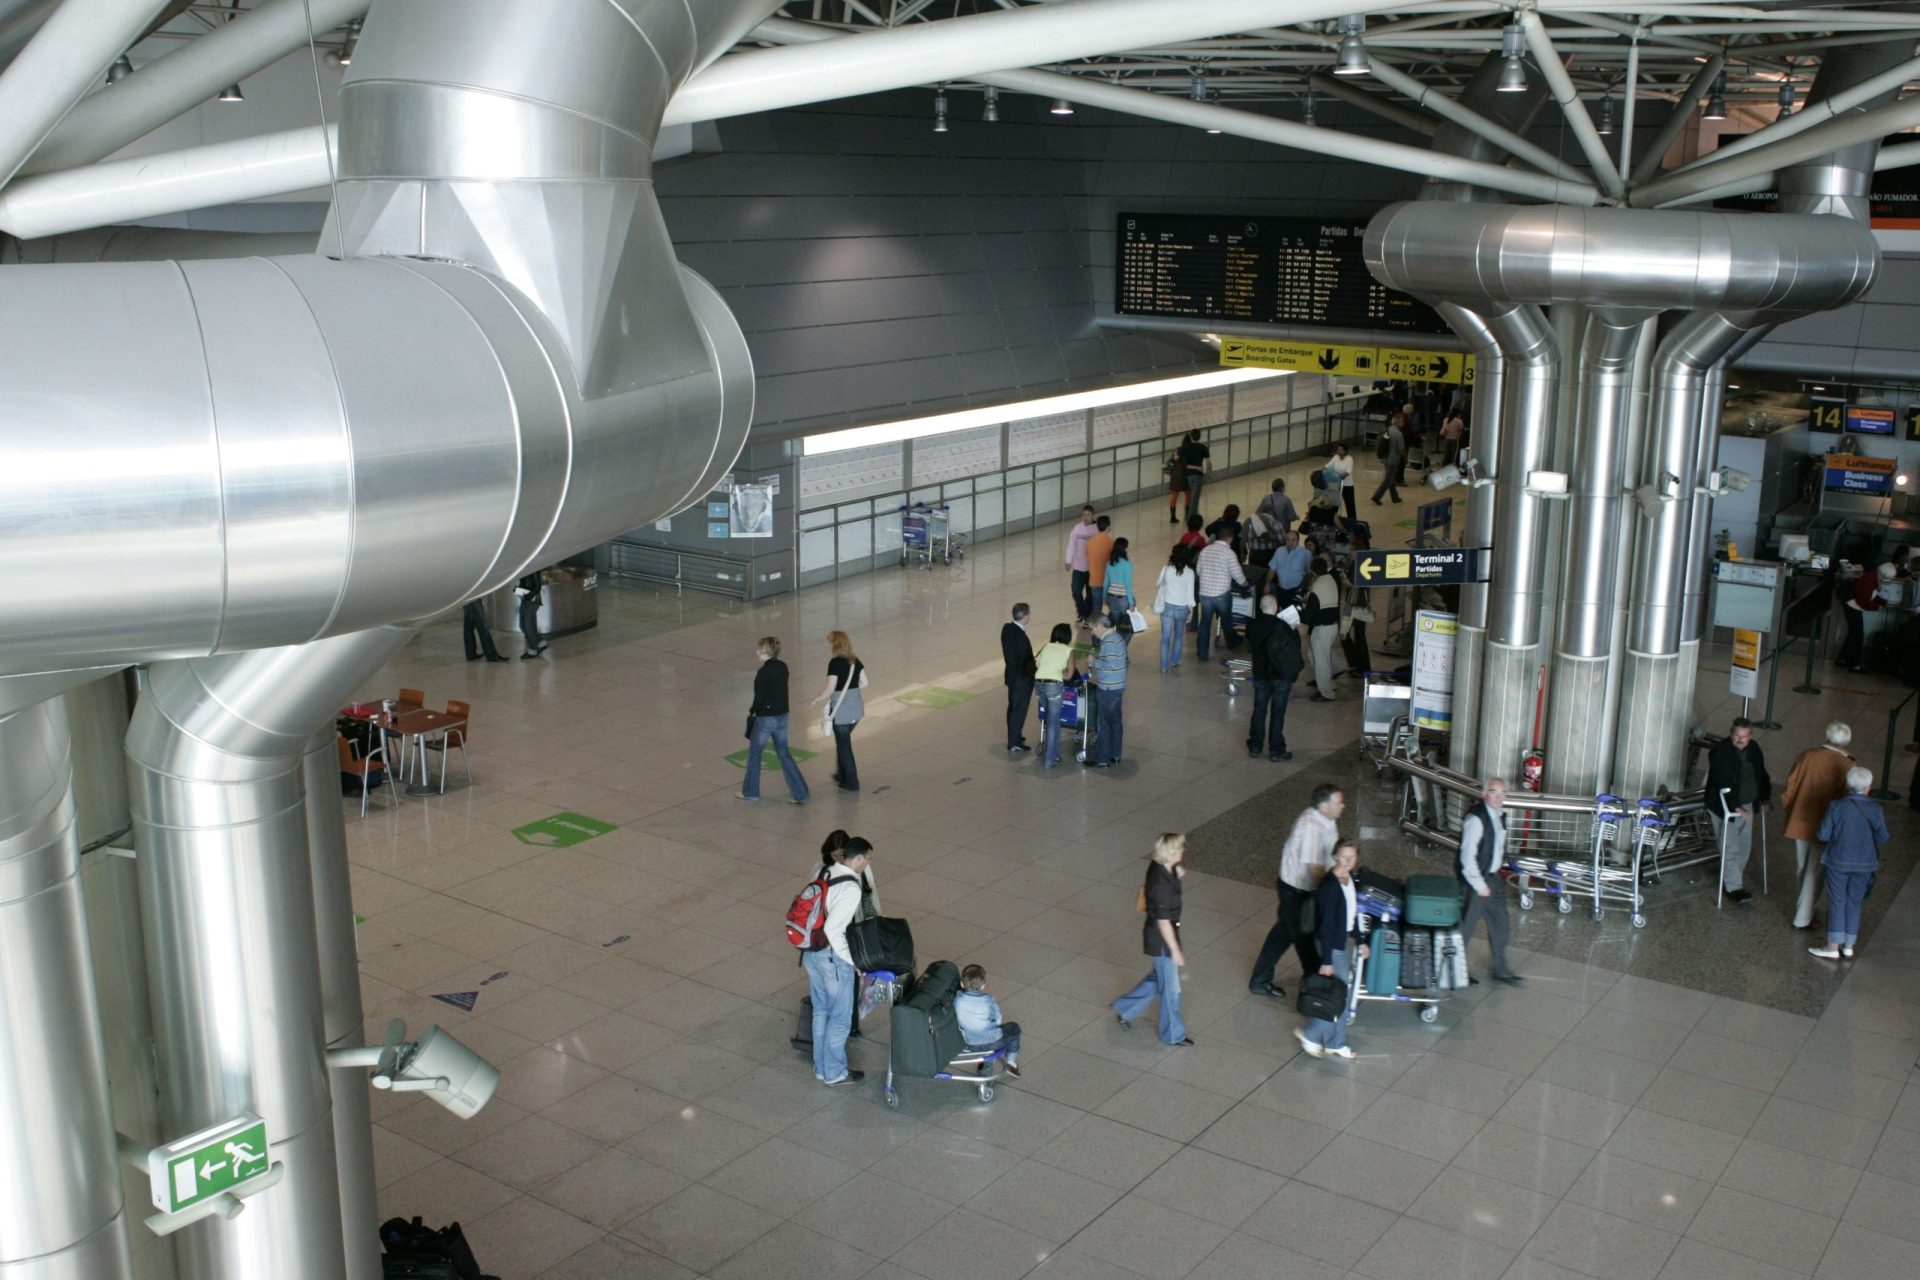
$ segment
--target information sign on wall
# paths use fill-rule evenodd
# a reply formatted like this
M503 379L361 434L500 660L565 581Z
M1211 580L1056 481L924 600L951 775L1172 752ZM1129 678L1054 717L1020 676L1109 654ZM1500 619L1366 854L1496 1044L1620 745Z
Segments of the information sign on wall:
M1825 490L1873 495L1886 495L1892 492L1896 463L1891 459L1834 454L1826 456Z
M1222 336L1220 359L1222 366L1268 368L1301 372L1351 375L1371 378L1378 374L1378 353L1377 348L1278 340L1252 337Z
M1412 720L1415 727L1445 731L1450 730L1454 656L1458 627L1456 614L1419 609L1416 614L1412 668Z

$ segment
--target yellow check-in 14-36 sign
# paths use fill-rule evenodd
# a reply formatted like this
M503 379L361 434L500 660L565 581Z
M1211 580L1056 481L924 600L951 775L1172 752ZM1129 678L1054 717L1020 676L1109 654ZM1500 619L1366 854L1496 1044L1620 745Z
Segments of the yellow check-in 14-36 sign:
M1397 348L1385 348L1225 335L1220 340L1220 363L1226 367L1252 367L1368 378L1398 379L1472 385L1474 358L1464 354Z

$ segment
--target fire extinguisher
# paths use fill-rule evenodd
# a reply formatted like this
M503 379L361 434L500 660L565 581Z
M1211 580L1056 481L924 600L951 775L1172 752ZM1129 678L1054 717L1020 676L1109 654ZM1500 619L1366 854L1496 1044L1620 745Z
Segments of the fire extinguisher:
M1533 793L1542 792L1545 762L1544 753L1536 746L1527 752L1522 758L1520 784L1522 790Z

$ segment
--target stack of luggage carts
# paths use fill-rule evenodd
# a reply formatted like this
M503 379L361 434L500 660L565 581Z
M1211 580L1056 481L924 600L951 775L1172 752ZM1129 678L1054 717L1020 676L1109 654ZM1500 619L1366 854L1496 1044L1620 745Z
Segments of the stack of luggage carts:
M1465 941L1459 930L1462 906L1459 881L1451 875L1420 874L1401 881L1362 868L1356 875L1358 915L1371 952L1356 981L1350 984L1353 1001L1389 1001L1419 1007L1421 1021L1433 1023L1446 993L1468 986Z

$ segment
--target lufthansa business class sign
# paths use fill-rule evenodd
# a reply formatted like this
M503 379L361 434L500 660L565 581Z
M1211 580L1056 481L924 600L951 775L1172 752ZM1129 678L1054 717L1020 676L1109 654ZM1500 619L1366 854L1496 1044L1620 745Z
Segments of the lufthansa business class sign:
M1893 459L1833 454L1826 457L1825 490L1879 495L1892 493L1896 464Z
M1480 548L1450 548L1446 549L1396 551L1378 550L1354 553L1353 570L1356 582L1363 587L1461 584L1488 580L1486 565L1488 558Z

